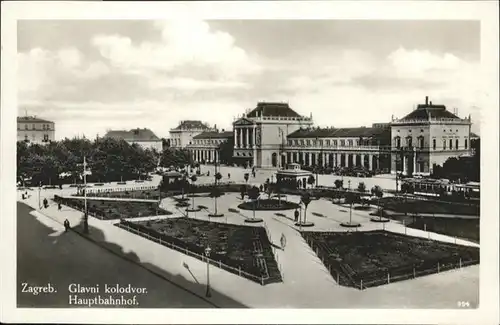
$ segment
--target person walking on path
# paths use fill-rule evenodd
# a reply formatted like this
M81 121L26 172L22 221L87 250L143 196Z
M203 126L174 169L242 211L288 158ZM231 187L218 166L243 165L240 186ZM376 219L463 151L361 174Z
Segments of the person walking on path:
M294 221L297 222L298 222L299 215L299 211L296 209L294 213Z
M66 233L70 228L70 224L68 220L69 219L65 219L64 223L65 231Z
M43 206L46 208L48 208L48 201L45 197L43 201Z
M58 210L60 211L62 207L61 203L58 203Z

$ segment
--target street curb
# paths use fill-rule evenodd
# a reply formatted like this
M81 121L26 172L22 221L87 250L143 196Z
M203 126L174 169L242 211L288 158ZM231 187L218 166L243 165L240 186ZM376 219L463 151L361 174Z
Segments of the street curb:
M173 281L169 279L163 275L129 258L128 257L100 244L100 242L72 228L69 229L69 230L79 235L79 236L92 242L97 246L129 262L134 264L151 273L170 283L179 288L190 293L211 305L216 308L224 308L217 305L212 301L209 300L205 297L184 287ZM63 225L57 220L26 204L28 206L42 215L52 220L61 225Z

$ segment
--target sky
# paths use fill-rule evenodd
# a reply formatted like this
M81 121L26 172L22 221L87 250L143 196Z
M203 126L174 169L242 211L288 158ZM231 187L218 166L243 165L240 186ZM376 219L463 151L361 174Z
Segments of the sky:
M181 120L198 119L222 129L231 129L233 120L262 101L286 102L298 113L312 117L317 125L323 127L351 127L390 122L392 117L403 117L428 96L434 103L443 104L462 117L472 115L473 131L478 133L482 98L480 75L480 25L478 21L294 20L217 20L203 21L182 19L177 21L129 20L18 21L18 115L34 115L56 122L56 138L104 135L106 131L148 127L160 137L168 137L170 129L177 126Z

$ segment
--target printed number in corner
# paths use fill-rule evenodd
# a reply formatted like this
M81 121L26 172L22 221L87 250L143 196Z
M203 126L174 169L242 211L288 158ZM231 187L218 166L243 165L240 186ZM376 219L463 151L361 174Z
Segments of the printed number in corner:
M468 308L470 307L470 303L467 301L458 301L457 303L458 307L463 308Z

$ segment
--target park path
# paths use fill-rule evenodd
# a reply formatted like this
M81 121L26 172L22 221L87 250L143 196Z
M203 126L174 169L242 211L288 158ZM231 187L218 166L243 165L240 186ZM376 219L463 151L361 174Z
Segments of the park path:
M456 308L457 297L475 303L478 299L478 266L470 267L391 284L362 291L337 285L323 265L287 218L277 217L272 212L259 214L264 220L273 243L279 245L279 240L282 234L286 235L287 243L284 251L276 249L276 255L284 276L284 282L263 286L212 266L210 272L210 281L214 291L212 301L219 306L228 307L235 306L234 300L250 307L265 308L275 307L322 308L431 308ZM115 244L122 248L125 253L136 255L142 264L148 264L166 277L173 279L188 289L203 295L203 286L206 282L206 264L197 259L190 257L114 226L112 222L89 218L89 225L103 233L105 242ZM338 207L325 200L311 202L307 218L317 224L316 230L346 231L337 224L346 215L337 211ZM60 212L52 201L50 207L40 212L61 224L66 218L74 225L80 222L83 213L64 206ZM387 230L404 233L405 229L409 235L427 238L428 232L407 228L395 221L384 226ZM354 218L363 223L363 230L380 229L381 225L367 222L367 218L356 211ZM318 209L324 211L336 211L334 215L323 217L316 216L311 213ZM457 239L432 233L432 239L453 242ZM24 202L37 209L37 196L33 195ZM198 203L211 207L211 200L197 198ZM41 192L42 197L52 198L54 194L47 190ZM457 243L478 246L476 244L458 240ZM243 221L243 217L229 216L235 220ZM287 211L285 215L289 215L294 211ZM299 198L290 198L295 202Z

